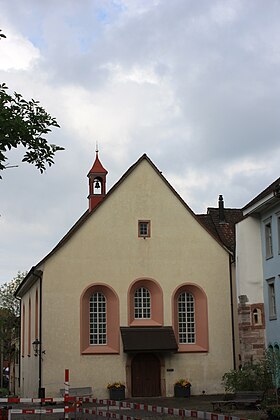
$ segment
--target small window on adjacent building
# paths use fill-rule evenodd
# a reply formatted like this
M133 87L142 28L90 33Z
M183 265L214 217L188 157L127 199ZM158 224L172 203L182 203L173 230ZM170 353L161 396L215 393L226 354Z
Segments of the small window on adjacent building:
M138 222L138 236L141 237L145 237L143 238L149 237L151 236L150 227L150 221L145 220L141 220L139 221Z
M275 285L274 279L270 279L267 283L268 285L268 291L269 309L269 318L271 319L275 319L277 318L276 307Z
M272 234L271 221L270 221L265 224L265 236L266 254L266 258L270 258L273 256L272 241Z
M279 213L277 219L278 235L278 252L280 255L280 217Z
M252 321L253 325L258 326L262 325L262 313L260 309L259 308L255 308L252 313Z

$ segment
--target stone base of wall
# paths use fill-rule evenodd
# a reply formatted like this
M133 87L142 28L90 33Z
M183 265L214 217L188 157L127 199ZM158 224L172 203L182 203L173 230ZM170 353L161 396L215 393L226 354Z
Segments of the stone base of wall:
M246 362L258 361L264 359L265 349L265 328L264 311L264 307L263 303L254 304L244 303L238 303L238 322L239 330L240 350L240 354L239 358L241 367Z

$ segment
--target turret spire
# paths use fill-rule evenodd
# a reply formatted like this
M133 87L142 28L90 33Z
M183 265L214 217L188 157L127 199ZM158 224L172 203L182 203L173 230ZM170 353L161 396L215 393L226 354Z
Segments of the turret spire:
M98 145L96 141L96 157L93 165L87 176L88 176L89 180L89 197L88 195L89 203L89 210L90 212L102 201L106 194L106 177L108 172L102 165L99 159L98 152Z

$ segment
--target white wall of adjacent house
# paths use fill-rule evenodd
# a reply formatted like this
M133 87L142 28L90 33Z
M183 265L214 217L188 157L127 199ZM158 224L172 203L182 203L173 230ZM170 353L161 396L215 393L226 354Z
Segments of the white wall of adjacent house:
M258 218L252 217L249 216L236 225L236 269L237 291L237 296L247 296L248 300L248 303L263 303L264 300L263 295L263 277L262 256L261 239L260 222Z

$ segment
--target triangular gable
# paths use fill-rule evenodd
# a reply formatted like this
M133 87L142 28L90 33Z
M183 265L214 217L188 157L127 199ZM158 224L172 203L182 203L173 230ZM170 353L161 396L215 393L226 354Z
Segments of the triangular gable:
M74 234L103 204L113 194L130 174L140 165L143 160L147 161L161 179L175 196L183 205L196 221L216 242L230 254L232 254L230 250L208 229L187 204L167 180L155 165L146 154L143 154L122 176L107 193L102 201L101 201L90 213L88 209L78 220L66 234L50 252L32 269L38 269L43 263L60 249ZM30 272L26 277L17 289L16 293L17 295L22 287L28 280Z

